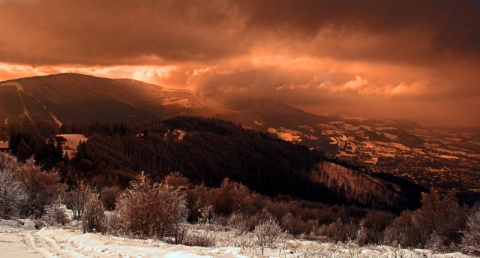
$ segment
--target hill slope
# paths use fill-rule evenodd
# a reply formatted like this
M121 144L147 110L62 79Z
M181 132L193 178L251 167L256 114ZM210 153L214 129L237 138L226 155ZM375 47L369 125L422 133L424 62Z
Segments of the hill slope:
M114 176L115 171L127 171L133 175L139 171L144 171L154 177L161 177L173 171L178 171L191 180L194 184L204 183L208 186L218 186L224 178L228 177L247 186L254 191L271 196L282 194L301 199L333 204L354 204L366 207L393 209L409 206L412 200L407 197L408 190L399 185L350 169L324 161L321 156L305 147L269 137L251 130L247 130L235 124L221 120L192 117L175 117L162 122L132 127L118 133L99 127L97 131L90 136L88 142L81 148L75 160L76 171L84 171L88 177L101 177L96 181L101 182ZM114 128L119 126L105 124L106 127ZM414 201L420 198L416 195Z
M323 123L327 121L332 121L329 118L322 116L309 113L276 100L267 98L261 99L254 99L238 101L230 103L231 110L218 115L218 118L230 120L255 129L265 131L270 127L279 128L277 127L282 127L298 129L301 125L314 126L318 123Z
M183 114L199 115L207 112L206 106L190 91L168 89L157 85L149 84L134 80L101 78L77 74L58 74L49 76L25 78L0 83L0 121L8 122L14 120L51 120L60 123L71 121L87 122L96 121L117 121L140 122L152 121L176 115Z

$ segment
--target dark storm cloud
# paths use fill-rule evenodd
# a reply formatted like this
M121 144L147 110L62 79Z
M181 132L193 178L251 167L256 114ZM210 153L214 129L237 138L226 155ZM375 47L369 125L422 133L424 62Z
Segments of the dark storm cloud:
M272 97L318 113L352 110L366 116L370 114L385 117L419 118L444 123L460 123L464 125L480 125L478 103L480 99L480 1L466 0L361 0L357 1L337 0L234 0L157 0L136 1L132 0L0 0L0 77L9 78L24 76L32 69L31 75L44 74L48 71L74 71L110 77L127 77L175 87L193 89L203 97L225 103L238 99Z
M105 0L99 1L77 0L39 0L35 1L0 1L0 23L1 37L0 57L3 61L26 63L68 63L95 64L142 63L149 61L165 60L169 61L214 60L248 54L252 48L280 41L286 46L294 46L293 52L306 45L311 54L348 59L390 60L414 62L435 62L452 56L456 57L480 59L480 6L479 2L465 0L453 1L388 1L374 0L358 1L336 0L327 1L309 0L302 1L280 0L207 1L153 1Z
M247 69L237 70L233 69L227 72L223 71L212 71L197 77L196 82L198 92L206 99L213 99L222 103L251 98L257 99L266 98L280 98L287 102L291 102L301 98L303 102L316 102L320 101L325 102L328 100L322 98L316 91L318 86L321 82L312 79L312 74L304 73L298 70L269 68L245 68Z
M439 60L431 58L447 57L451 55L459 55L463 58L471 58L480 59L480 3L468 0L450 1L419 1L415 0L395 1L372 0L362 1L337 0L325 1L310 1L266 0L264 1L238 1L237 4L242 12L247 15L247 24L249 28L270 31L287 37L292 36L305 37L313 39L323 30L330 30L330 40L340 40L361 34L361 38L355 43L359 45L372 42L368 37L380 38L379 44L374 44L375 49L361 48L357 50L365 53L358 52L347 49L344 53L338 52L336 57L351 58L382 59L405 59L416 62L434 62ZM342 45L335 45L330 50L334 52Z
M0 60L9 62L50 64L67 63L90 64L126 64L152 62L163 60L172 61L211 60L243 53L242 40L236 33L238 21L232 20L233 12L224 2L213 1L208 5L201 1L92 1L76 0L70 1L54 0L22 2L8 1L0 4L0 30L2 34L0 52Z

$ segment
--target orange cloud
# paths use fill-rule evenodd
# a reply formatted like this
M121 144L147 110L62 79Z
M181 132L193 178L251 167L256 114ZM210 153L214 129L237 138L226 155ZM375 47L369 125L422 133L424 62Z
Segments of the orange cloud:
M191 89L207 101L228 105L231 101L244 98L274 98L313 112L345 112L352 110L366 116L416 118L446 124L455 123L480 127L478 103L480 99L478 83L480 79L480 21L478 1L463 0L443 2L399 0L389 1L375 0L350 2L319 0L294 1L272 0L212 0L207 6L202 0L184 1L161 0L157 1L77 0L49 0L0 1L0 80L57 73L72 72L115 78L131 78L170 87Z

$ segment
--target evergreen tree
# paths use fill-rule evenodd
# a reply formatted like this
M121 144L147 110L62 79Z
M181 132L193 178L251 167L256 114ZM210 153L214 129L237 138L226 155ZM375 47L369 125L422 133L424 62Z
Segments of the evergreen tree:
M28 144L26 143L24 139L21 139L17 147L16 148L16 153L18 161L24 163L28 158L32 156L32 150Z

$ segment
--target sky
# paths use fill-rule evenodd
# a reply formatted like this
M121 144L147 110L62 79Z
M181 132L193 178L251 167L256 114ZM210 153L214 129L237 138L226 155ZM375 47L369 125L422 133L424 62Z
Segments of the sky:
M272 98L317 114L329 113L378 118L409 119L432 124L455 126L480 126L480 0L357 0L290 0L188 0L100 0L0 0L0 80L67 72L74 72L110 78L131 78L174 88L190 89L206 102L212 105L226 106L237 99L253 99Z

